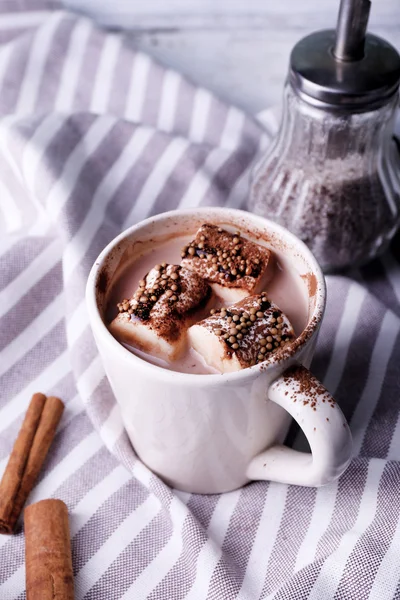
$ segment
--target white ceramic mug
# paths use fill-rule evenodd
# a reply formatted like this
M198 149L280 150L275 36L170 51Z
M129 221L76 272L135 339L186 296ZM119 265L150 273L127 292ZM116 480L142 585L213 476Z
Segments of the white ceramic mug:
M341 475L350 461L352 448L351 434L342 412L330 395L308 371L324 311L326 290L323 275L315 259L306 246L288 231L274 223L242 211L219 208L207 208L165 213L142 222L123 232L104 249L93 266L87 284L87 305L92 328L105 369L121 411L126 429L137 454L148 467L172 487L195 493L220 493L238 488L252 480L269 480L306 486L318 486L328 483ZM281 356L266 366L262 363L235 373L201 375L180 373L161 368L143 360L125 349L109 332L103 319L108 292L125 265L141 252L161 240L184 234L192 235L203 222L232 226L257 241L284 252L308 289L308 323L302 334ZM311 453L298 452L283 445L292 417L297 421L309 442Z

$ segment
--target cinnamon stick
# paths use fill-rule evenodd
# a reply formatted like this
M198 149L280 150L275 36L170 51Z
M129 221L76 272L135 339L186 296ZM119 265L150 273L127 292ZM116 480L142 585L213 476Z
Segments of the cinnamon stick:
M67 506L60 500L50 499L40 501L27 507L24 512L26 572L26 594L27 600L74 600L73 575Z
M55 397L47 397L39 393L33 396L8 462L7 466L0 484L0 533L11 534L13 530L27 498L32 489L47 454L63 411L64 405L61 400Z

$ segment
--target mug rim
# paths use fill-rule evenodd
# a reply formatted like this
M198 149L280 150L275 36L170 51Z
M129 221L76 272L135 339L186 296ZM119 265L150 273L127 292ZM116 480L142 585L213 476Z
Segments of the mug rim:
M188 209L176 209L152 216L126 229L110 241L100 253L92 265L86 284L86 305L91 326L96 332L95 338L100 335L102 339L109 347L112 352L120 356L121 360L132 364L132 368L138 367L147 369L160 379L170 380L172 377L181 383L196 385L201 381L203 385L213 385L227 381L243 381L274 369L279 365L284 364L293 359L315 334L323 318L326 301L326 285L324 276L321 268L313 254L303 242L286 228L266 218L243 210L225 207L199 207ZM147 361L131 352L115 339L104 322L97 303L96 290L98 276L107 258L117 245L128 237L153 223L183 216L198 215L203 213L217 216L222 213L227 213L237 217L255 219L261 227L276 234L285 241L291 242L293 246L301 251L316 278L317 284L315 293L316 299L315 306L306 326L300 335L286 348L285 355L278 355L277 360L271 360L268 364L260 363L235 372L225 373L211 373L207 374L185 373L168 369Z

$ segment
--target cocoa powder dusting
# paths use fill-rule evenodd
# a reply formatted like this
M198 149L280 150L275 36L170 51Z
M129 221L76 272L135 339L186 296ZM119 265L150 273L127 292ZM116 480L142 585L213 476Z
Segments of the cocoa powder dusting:
M313 410L317 409L318 400L320 399L324 402L328 402L332 408L335 404L334 400L330 395L322 384L304 367L300 365L295 365L286 370L284 376L284 380L287 384L294 380L297 384L297 392L303 396L304 396L303 403L304 406L309 405Z
M308 273L304 275L301 275L301 277L305 282L307 286L309 294L310 297L314 297L316 295L317 289L318 284L317 279L314 273Z
M292 325L284 313L264 293L250 296L228 307L210 311L212 315L198 324L217 336L224 348L225 356L229 358L235 355L243 369L266 361L279 350L285 347L296 337Z
M182 332L182 324L196 311L206 306L211 294L211 289L205 281L194 273L178 265L163 263L154 267L139 283L139 286L130 300L126 298L117 304L120 317L128 318L132 321L138 320L144 322L161 337L170 341L178 340Z
M239 231L233 234L219 227L209 224L203 224L198 231L193 241L182 249L182 265L192 270L212 283L217 283L226 287L245 289L250 292L254 289L268 265L271 254L269 250L242 237Z
M100 293L105 294L105 293L107 289L108 281L108 277L107 273L103 270L99 273L96 283L96 288Z

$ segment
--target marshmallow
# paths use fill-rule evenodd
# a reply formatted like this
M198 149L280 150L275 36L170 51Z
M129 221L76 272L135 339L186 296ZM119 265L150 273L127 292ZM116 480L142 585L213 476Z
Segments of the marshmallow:
M182 265L196 273L208 281L216 295L223 301L229 303L237 301L264 288L272 274L272 269L269 265L271 261L271 252L266 248L252 242L242 237L239 232L233 234L214 225L205 224L200 227L193 241L182 250Z
M203 357L207 364L213 367L222 373L237 371L267 360L277 351L295 339L295 333L289 320L283 312L264 294L249 296L243 300L226 308L211 311L212 315L200 322L191 326L188 332L189 342L196 351Z
M110 331L118 341L128 344L141 350L167 360L174 360L185 350L187 343L187 328L205 315L211 296L210 286L201 277L184 267L164 263L154 267L139 284L138 288L131 299L125 299L117 305L119 313L109 326Z

